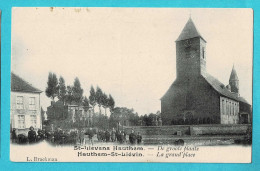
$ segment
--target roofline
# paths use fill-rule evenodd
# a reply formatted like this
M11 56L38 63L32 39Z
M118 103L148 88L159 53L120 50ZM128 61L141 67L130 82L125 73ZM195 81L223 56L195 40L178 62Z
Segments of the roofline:
M20 92L27 92L36 93L40 93L44 92L35 87L27 81L18 75L16 74L12 71L11 72L10 76L11 78L12 79L12 74L17 77L23 81L27 84L28 84L33 88L38 90L36 91L27 91L13 90L11 88L11 91ZM12 84L12 80L11 81L11 86Z
M186 40L195 38L199 37L200 38L204 41L205 41L206 44L208 42L201 36L196 36L194 37L193 37L185 39L178 40L178 39L174 41L177 42L178 42Z
M245 102L242 101L234 98L232 97L230 97L221 93L217 90L209 83L205 77L201 75L203 79L204 78L206 81L210 86L211 88L212 86L212 90L213 89L220 95L227 98L240 102L245 103L249 105L250 105L245 99Z
M27 91L15 90L11 90L11 92L16 92L29 93L42 93L44 91Z

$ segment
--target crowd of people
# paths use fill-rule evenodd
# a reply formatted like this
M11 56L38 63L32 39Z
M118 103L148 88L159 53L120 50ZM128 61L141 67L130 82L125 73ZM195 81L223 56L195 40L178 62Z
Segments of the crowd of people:
M114 128L111 130L105 129L107 130L99 130L90 128L78 129L63 130L59 128L58 128L54 131L47 131L44 129L38 129L36 132L33 127L30 127L27 135L21 134L17 134L17 130L13 129L11 133L11 137L12 143L24 144L28 143L31 144L43 141L44 140L50 142L51 144L58 145L83 145L90 144L106 142L105 143L111 142L123 144L125 143L129 143L133 145L136 144L141 144L142 142L142 137L138 131L137 135L132 129L131 132L127 137L127 134L125 130L115 130ZM95 136L95 141L94 139Z
M116 130L113 128L110 132L107 128L106 132L105 130L99 130L97 133L97 138L99 142L119 142L121 144L129 142L131 144L140 144L142 141L142 137L139 132L136 135L133 129L132 131L129 135L128 142L127 139L127 134L125 130L121 131L122 130Z

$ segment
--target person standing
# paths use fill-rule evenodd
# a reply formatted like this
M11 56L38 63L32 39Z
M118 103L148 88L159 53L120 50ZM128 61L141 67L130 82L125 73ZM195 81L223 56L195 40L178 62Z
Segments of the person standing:
M142 141L142 137L138 131L136 138L137 140L137 144L140 144Z
M33 127L32 126L28 129L30 130L28 133L28 139L30 144L31 144L36 142L36 132L35 132Z
M16 129L14 127L11 134L12 142L12 143L16 143L17 141Z
M91 145L93 146L93 139L94 133L91 127L90 126L89 135L89 140Z
M108 128L105 133L105 137L107 143L108 142L110 141L110 134L108 130Z
M134 145L136 140L136 136L133 129L129 135L129 140L132 145Z
M79 131L79 141L80 145L83 145L84 143L84 129L80 130Z
M88 137L88 131L89 130L85 129L84 137L83 144L86 145Z
M116 140L116 132L114 128L113 128L111 132L111 138L112 142L115 142Z
M98 130L97 135L98 142L99 141L101 141L101 130Z

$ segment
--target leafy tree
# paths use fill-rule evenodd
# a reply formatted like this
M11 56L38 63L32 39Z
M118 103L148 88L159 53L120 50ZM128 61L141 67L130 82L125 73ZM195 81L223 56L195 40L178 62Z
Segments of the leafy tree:
M120 125L125 125L126 121L127 122L132 126L137 126L139 121L139 117L137 113L135 113L133 109L129 109L125 107L118 107L114 108L113 113L111 113L109 123L111 124L109 124L111 128L113 127L117 127L117 124L120 123L122 124Z
M112 112L115 106L115 102L112 96L109 94L108 101L108 107L110 108L110 112Z
M81 85L79 79L76 77L74 81L74 86L73 84L72 91L73 99L76 103L80 104L82 102L83 94L83 88L82 90Z
M72 86L67 86L66 100L66 103L71 104L73 100L73 93Z
M49 72L47 86L46 91L45 89L46 96L50 98L54 101L54 100L58 93L58 82L56 74L54 73Z
M64 78L61 76L60 75L59 82L59 88L58 95L58 99L63 102L64 105L66 98L66 87Z
M102 105L105 110L105 115L107 115L106 108L107 110L108 104L108 95L107 97L106 93L103 93L102 101Z
M85 96L83 100L83 105L85 108L89 108L89 101L87 97Z
M103 93L100 87L97 86L96 91L96 100L99 107L99 114L101 114L101 108L103 100Z
M93 107L93 112L94 114L94 109L96 105L97 101L96 100L96 93L94 87L91 85L90 93L89 100L90 105Z

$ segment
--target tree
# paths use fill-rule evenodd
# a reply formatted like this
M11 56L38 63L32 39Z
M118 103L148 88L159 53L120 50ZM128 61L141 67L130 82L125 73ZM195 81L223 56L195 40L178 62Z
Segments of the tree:
M101 108L103 100L103 93L100 87L97 86L96 91L96 101L99 107L99 114L101 114Z
M102 105L105 110L105 115L107 115L106 108L107 110L108 104L108 95L107 97L106 93L103 93L102 101Z
M66 87L64 78L61 76L60 75L59 82L59 88L58 95L58 99L64 103L62 104L65 104L66 96Z
M78 104L80 104L82 102L83 94L83 88L82 90L81 85L79 79L76 77L74 81L74 86L73 84L72 90L73 100Z
M115 106L115 102L112 96L109 94L108 101L108 107L110 108L110 112L112 112Z
M137 126L139 121L139 117L137 112L136 114L133 109L129 109L125 107L116 107L115 109L114 107L113 113L111 113L109 120L109 122L110 128L115 127L117 127L120 122L121 125L128 126L126 125L127 123L131 126Z
M89 107L89 101L87 97L85 96L83 100L83 106L88 109Z
M49 72L47 86L46 91L45 89L46 96L50 98L54 101L54 100L58 93L58 82L56 74L54 73Z
M67 86L66 100L66 103L71 104L73 100L73 95L72 92L73 94L72 87L73 86Z
M94 110L96 103L96 93L94 88L91 84L90 94L89 98L89 102L93 108L93 112L94 114Z

